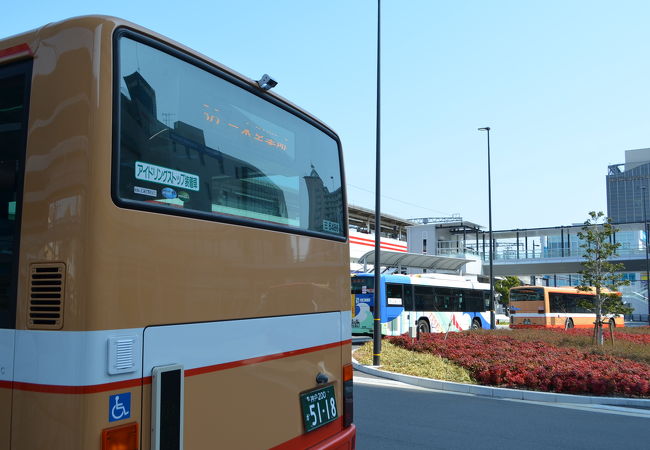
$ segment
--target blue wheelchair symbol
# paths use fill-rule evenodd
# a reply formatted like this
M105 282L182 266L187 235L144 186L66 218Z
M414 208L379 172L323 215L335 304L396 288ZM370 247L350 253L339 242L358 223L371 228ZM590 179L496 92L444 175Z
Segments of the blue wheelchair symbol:
M127 392L110 396L109 401L109 422L125 419L130 417L131 403L131 393Z

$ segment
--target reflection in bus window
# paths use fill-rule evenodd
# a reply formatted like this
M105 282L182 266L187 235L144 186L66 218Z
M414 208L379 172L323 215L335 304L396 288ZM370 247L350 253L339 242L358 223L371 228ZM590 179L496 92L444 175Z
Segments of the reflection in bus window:
M15 324L15 271L18 261L17 247L20 230L19 225L16 221L16 210L22 184L22 165L25 148L25 119L26 109L24 105L25 101L25 77L21 74L0 78L0 147L2 151L0 155L0 328L12 328Z
M344 213L338 145L334 139L296 116L213 74L164 52L127 38L120 38L120 104L119 195L121 199L164 209L173 208L186 214L225 219L239 219L337 236L345 236Z

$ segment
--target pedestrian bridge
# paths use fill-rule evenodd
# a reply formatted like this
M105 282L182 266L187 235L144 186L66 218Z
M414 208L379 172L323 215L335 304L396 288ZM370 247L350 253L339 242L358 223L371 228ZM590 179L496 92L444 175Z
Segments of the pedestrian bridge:
M553 249L552 253L547 252L535 257L523 255L517 256L510 253L496 253L493 262L493 271L495 276L505 276L509 275L518 276L553 274L566 274L577 273L583 269L582 264L585 260L582 255L582 249ZM634 249L619 249L618 256L610 259L611 262L624 264L623 272L646 272L646 251L643 247ZM486 266L490 263L484 258L482 263Z
M488 231L478 230L471 234L464 233L453 236L451 241L438 241L437 254L442 256L474 258L482 260L485 267L489 262L490 247L492 247L494 275L499 276L513 275L518 276L578 273L582 268L584 250L581 246L582 242L578 237L584 225L559 226L558 227L493 231L491 246ZM625 272L646 272L646 255L644 223L615 224L617 231L612 237L612 242L620 244L617 257L611 258L613 262L623 263Z

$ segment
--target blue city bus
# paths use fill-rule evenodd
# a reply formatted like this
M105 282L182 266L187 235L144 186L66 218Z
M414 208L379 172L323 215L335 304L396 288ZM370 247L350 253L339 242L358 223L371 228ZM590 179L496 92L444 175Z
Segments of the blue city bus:
M490 329L489 294L489 283L482 283L465 276L441 274L424 274L406 275L388 274L380 276L381 326L382 335L400 335L414 328L421 332L443 332L482 328ZM374 293L374 274L363 273L351 275L351 293L353 305L352 334L372 334L373 330L375 298Z

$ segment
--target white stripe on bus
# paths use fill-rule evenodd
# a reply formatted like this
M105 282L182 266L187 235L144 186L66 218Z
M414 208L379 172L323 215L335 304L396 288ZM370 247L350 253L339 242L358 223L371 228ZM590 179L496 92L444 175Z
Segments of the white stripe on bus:
M23 383L68 386L91 386L130 380L151 376L152 367L170 362L183 364L186 370L238 361L348 341L351 337L351 311L336 312L226 321L129 329L89 331L70 331L0 330L0 370L0 381L13 381ZM134 347L135 372L112 375L108 374L108 340L115 337L135 337L137 341ZM146 342L144 360L144 374L141 364L143 335ZM12 347L16 350L13 367L11 363Z

